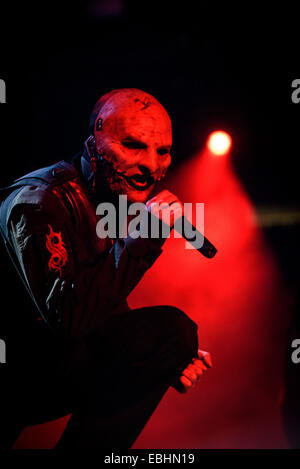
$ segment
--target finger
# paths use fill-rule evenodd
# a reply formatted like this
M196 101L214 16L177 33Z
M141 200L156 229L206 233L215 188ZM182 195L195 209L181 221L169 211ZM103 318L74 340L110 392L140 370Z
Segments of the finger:
M197 380L198 376L196 372L191 370L191 369L186 368L188 369L185 369L182 373L182 375L189 379L193 382L195 382Z
M168 209L169 205L168 203L162 200L158 200L154 202L149 203L147 207L148 212L151 212L151 214L161 218L162 214L163 211Z
M153 204L160 203L165 200L159 195L157 196L155 196L147 201L146 203L146 207L149 208L150 205Z
M173 194L172 194L168 191L167 190L163 190L158 194L147 201L146 204L147 205L153 202L157 202L158 200L165 201L167 197L169 200L172 195L173 199L177 199L177 197Z
M164 212L163 210L161 218L163 222L167 224L171 227L173 228L175 223L178 219L182 218L183 214L181 207L179 207L179 208L173 211L168 209Z
M203 361L203 360L198 359L194 359L193 364L193 365L197 367L198 370L199 368L204 371L207 371L208 367L209 369L208 365L206 365Z
M201 376L203 376L206 371L202 369L198 368L194 368L193 372L194 372L197 378L195 379L199 380Z
M166 202L171 206L172 205L176 203L179 203L181 206L181 203L177 197L173 194L171 194L166 196L162 199Z
M150 199L146 202L146 206L148 207L148 205L154 202L156 203L159 202L161 203L164 202L170 205L173 205L174 203L178 203L181 205L183 205L180 201L177 196L168 191L162 191L157 195Z
M213 366L211 356L209 352L203 351L199 349L198 350L198 356L208 367L212 367Z
M150 203L147 209L152 215L158 218L168 225L173 226L176 221L183 216L183 212L182 207L179 202L174 202L174 204L170 205L166 202L162 201Z
M161 200L157 200L159 201L152 202L149 206L147 210L151 212L151 214L158 216L156 215L161 214L162 210L168 207L168 204L165 202Z
M175 197L166 199L156 198L155 200L151 200L147 202L146 201L146 206L148 210L148 211L153 209L156 208L160 210L162 210L166 209L172 211L174 211L178 209L178 208L182 209L183 207L182 203L177 199L173 199Z
M199 360L199 362L198 360L199 365L195 362L189 365L187 368L188 369L194 372L202 372L207 370L207 368L205 364Z
M173 225L174 223L184 215L183 210L181 206L177 206L177 204L176 203L177 209L176 207L172 212ZM175 203L174 206L175 207Z
M189 379L184 376L181 376L180 381L186 390L190 389L191 387L192 389L192 383Z
M192 369L191 367L191 371L196 374L197 378L198 381L199 379L207 370L208 369L203 369L199 367L195 366L194 365Z
M174 197L177 197L169 191L170 190L165 189L163 190L160 192L159 192L157 196L162 196L160 197L164 198L171 195Z
M191 371L191 370L186 369L182 372L182 376L184 376L192 381L195 381L197 378L197 374Z

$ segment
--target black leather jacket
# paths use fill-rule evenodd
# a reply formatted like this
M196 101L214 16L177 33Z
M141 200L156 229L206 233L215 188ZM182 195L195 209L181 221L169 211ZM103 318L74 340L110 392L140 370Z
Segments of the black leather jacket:
M90 190L80 171L72 162L61 161L53 165L30 173L17 180L2 192L2 203L0 209L0 221L1 233L13 261L31 298L36 306L37 320L41 318L54 330L67 337L83 337L96 329L110 314L117 314L124 310L128 310L127 297L147 270L161 253L161 244L152 239L132 238L111 240L98 238L96 232L96 208L90 196Z

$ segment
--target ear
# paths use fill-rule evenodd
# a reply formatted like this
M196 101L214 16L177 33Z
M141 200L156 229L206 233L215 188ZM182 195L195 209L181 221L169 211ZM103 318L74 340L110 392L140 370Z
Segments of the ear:
M103 122L102 118L100 116L96 121L95 127L95 131L98 131L102 130Z
M92 135L91 135L85 140L84 145L86 150L90 158L91 159L95 157L97 155L95 137Z

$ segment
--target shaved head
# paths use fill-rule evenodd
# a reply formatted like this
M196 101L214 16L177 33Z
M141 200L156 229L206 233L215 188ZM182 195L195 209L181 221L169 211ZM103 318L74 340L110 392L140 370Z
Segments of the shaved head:
M170 117L164 107L151 95L141 90L132 88L112 90L100 98L93 109L90 120L91 133L95 138L96 151L108 162L113 170L107 171L107 179L111 189L114 193L127 195L130 201L145 201L156 183L164 176L171 162L170 152L172 143L172 129Z
M98 117L103 117L115 112L123 107L127 107L129 102L137 110L144 110L151 105L160 108L162 112L166 114L166 118L170 119L166 111L156 98L144 91L134 88L124 88L110 91L104 95L98 100L93 109L90 118L90 132L93 133L95 124Z

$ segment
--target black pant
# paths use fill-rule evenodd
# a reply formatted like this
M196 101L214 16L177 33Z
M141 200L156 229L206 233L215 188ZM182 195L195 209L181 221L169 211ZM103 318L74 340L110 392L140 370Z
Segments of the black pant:
M12 444L24 426L56 418L73 413L56 448L130 448L153 413L169 386L180 387L179 380L182 371L197 353L198 344L196 324L179 309L169 306L158 306L133 310L111 318L105 322L101 330L96 331L84 340L71 341L54 351L52 357L37 361L39 368L32 366L25 376L21 372L18 381L13 383L14 389L8 391L6 399L14 401L13 405L6 406L6 428L2 429L4 445ZM21 380L26 380L22 387Z

